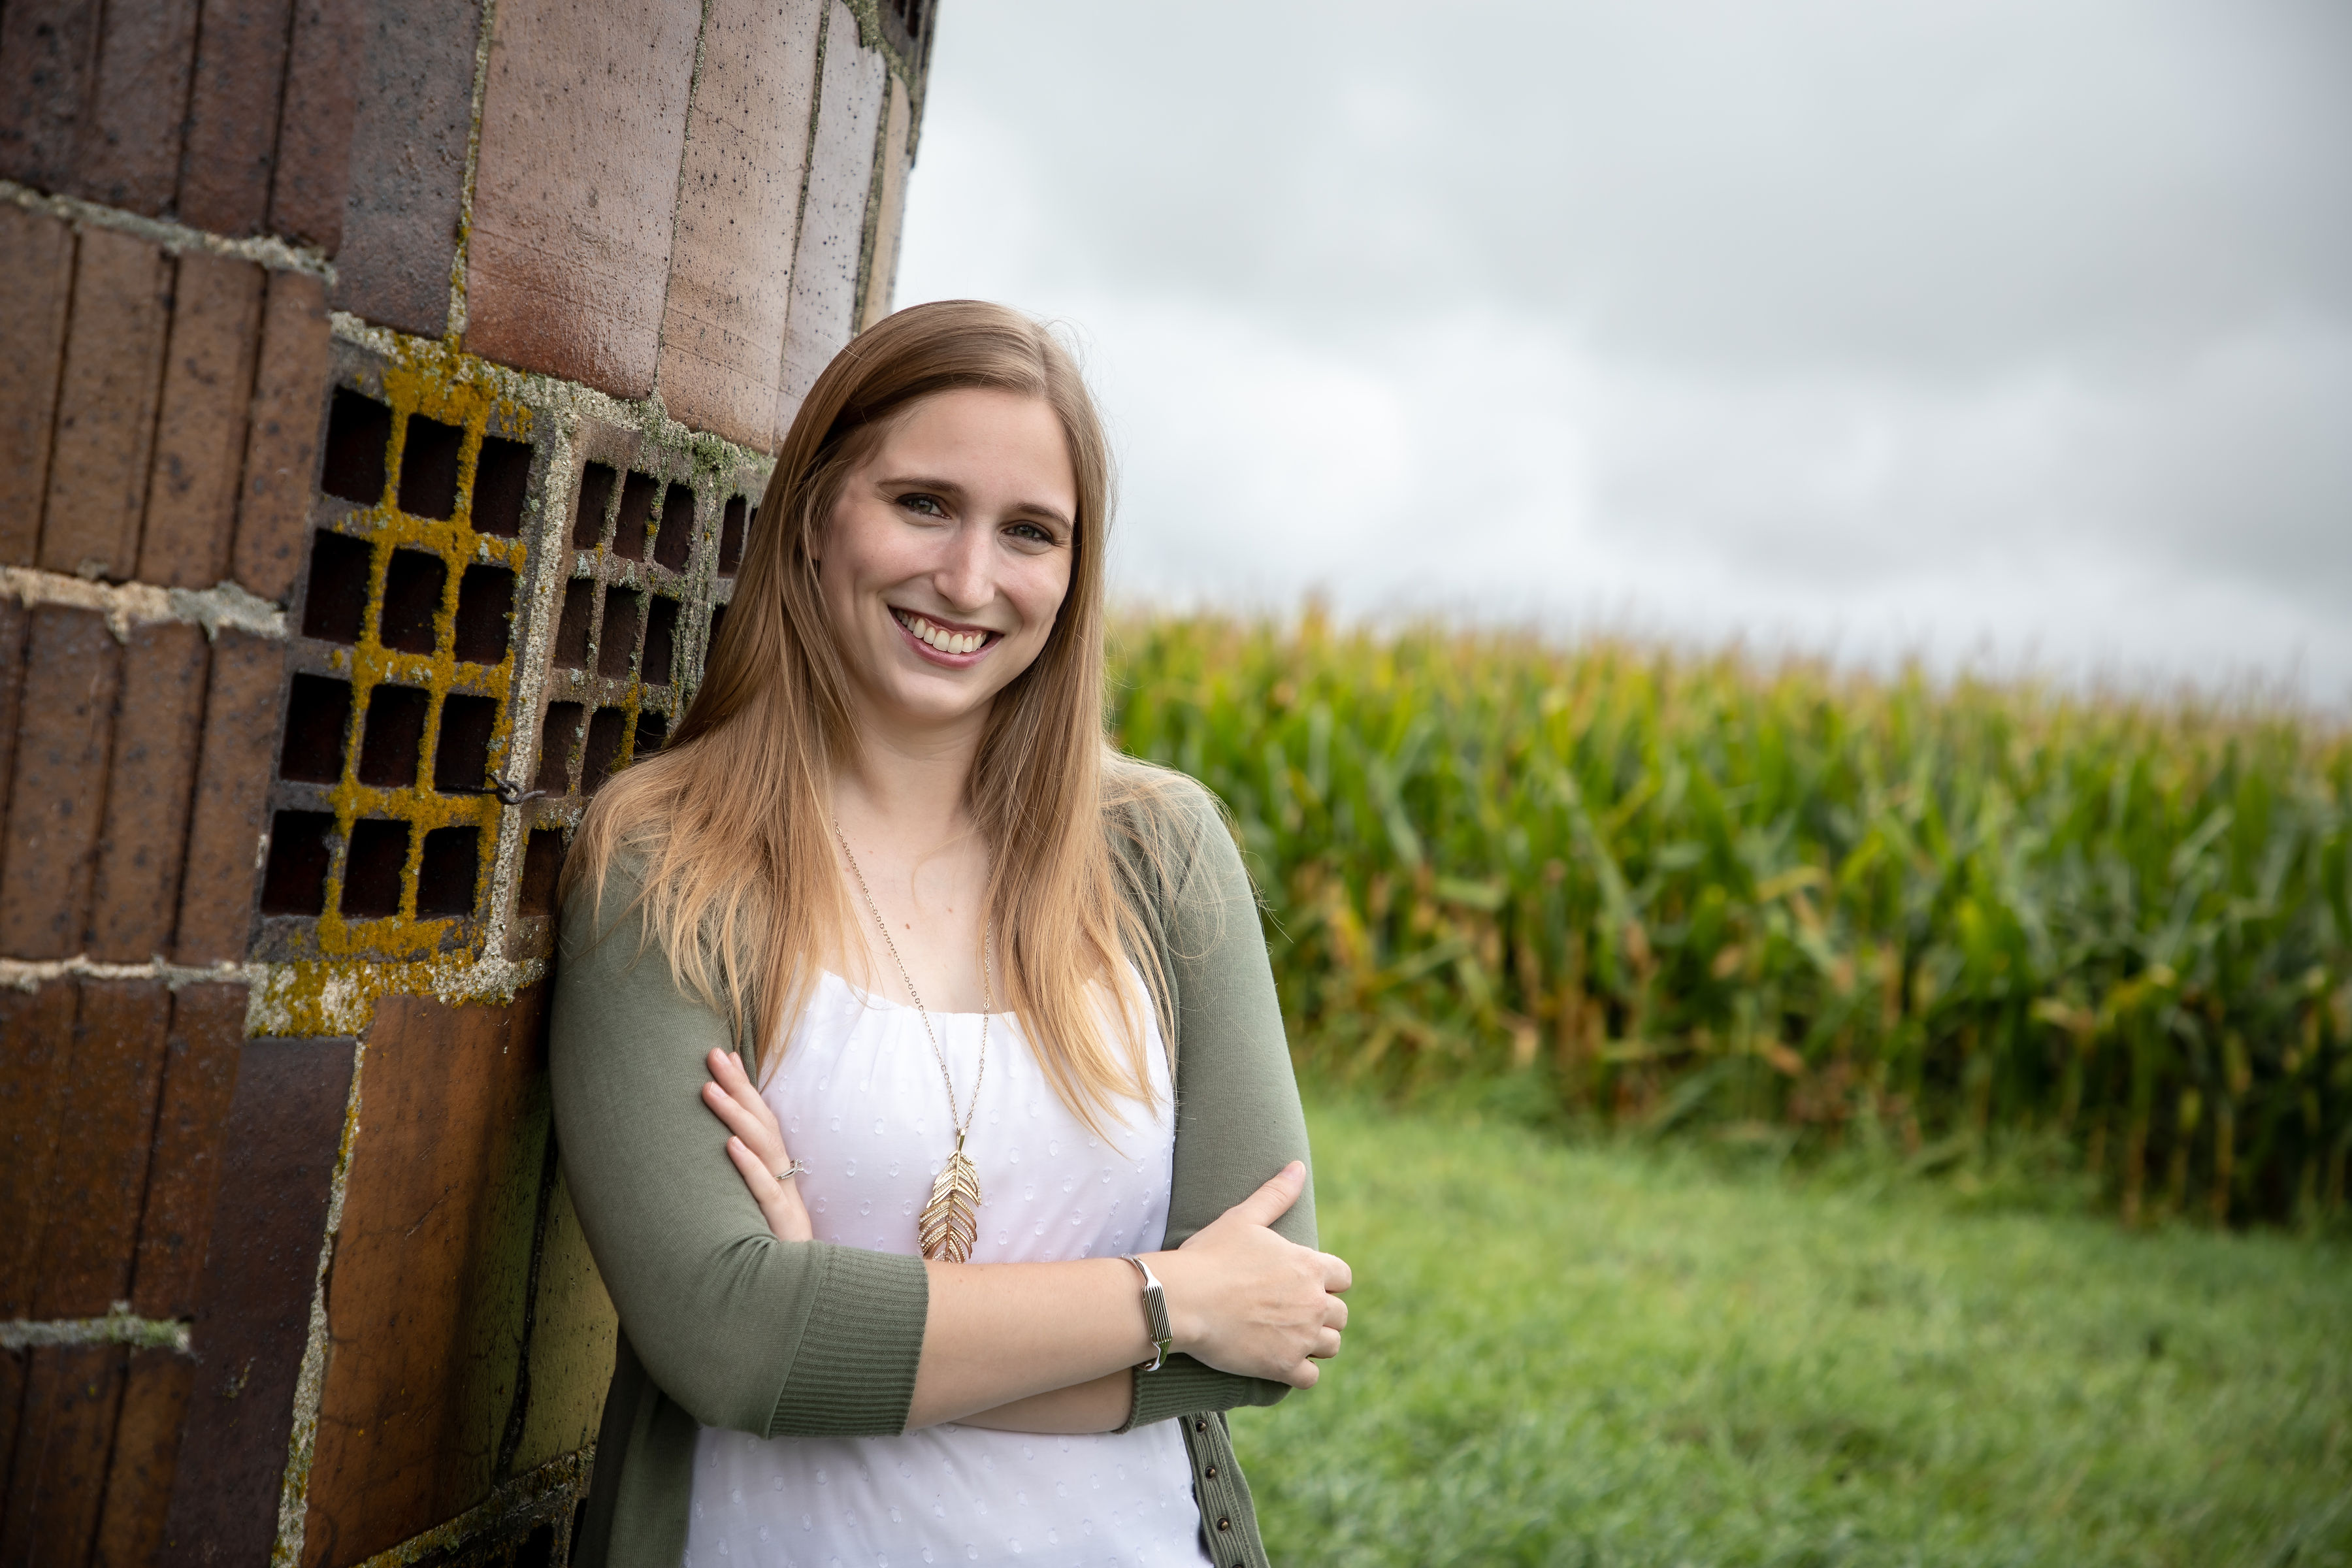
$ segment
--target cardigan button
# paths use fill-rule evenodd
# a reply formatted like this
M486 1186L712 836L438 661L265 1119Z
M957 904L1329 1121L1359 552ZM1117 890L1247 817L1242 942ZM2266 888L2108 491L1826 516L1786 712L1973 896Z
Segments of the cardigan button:
M1206 1478L1212 1479L1215 1479L1218 1473L1217 1468L1214 1465L1211 1465L1206 1468L1205 1474Z
M1194 1426L1195 1433L1204 1433L1206 1429L1206 1424L1205 1419L1195 1419Z
M1221 1531L1229 1531L1231 1527L1229 1518L1221 1517L1217 1522L1217 1529Z

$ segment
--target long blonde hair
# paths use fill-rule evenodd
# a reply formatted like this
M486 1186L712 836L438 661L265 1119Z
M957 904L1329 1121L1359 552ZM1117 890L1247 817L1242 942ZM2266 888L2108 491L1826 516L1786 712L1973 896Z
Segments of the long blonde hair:
M646 940L665 949L677 984L728 1016L770 1070L787 1020L798 1016L824 953L844 943L844 889L830 826L829 778L858 745L837 637L818 586L814 551L850 473L919 400L956 388L994 388L1044 399L1060 419L1077 487L1070 584L1043 650L996 698L968 781L968 805L991 851L986 901L1003 992L1060 1099L1095 1131L1113 1096L1151 1101L1142 1015L1123 971L1130 955L1164 1007L1167 982L1135 911L1122 896L1107 814L1154 790L1149 778L1111 755L1104 730L1104 547L1113 498L1110 457L1098 416L1075 362L1047 331L1017 311L980 301L944 301L898 311L851 342L819 376L794 419L765 492L728 616L710 648L704 679L667 747L607 784L584 815L564 872L565 887L602 890L616 852L640 854Z

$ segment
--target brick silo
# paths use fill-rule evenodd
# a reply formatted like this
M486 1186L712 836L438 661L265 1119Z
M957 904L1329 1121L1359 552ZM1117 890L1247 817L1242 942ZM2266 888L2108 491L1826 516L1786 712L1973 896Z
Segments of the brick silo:
M0 1563L562 1563L588 1471L615 1325L555 1172L541 1047L551 893L569 834L601 780L660 742L696 684L781 433L822 363L887 306L930 32L926 0L7 0L0 15Z

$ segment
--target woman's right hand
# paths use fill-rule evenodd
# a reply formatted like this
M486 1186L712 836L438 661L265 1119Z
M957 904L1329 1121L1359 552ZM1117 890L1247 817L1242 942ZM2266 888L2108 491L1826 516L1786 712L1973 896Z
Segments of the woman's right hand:
M1295 1162L1173 1251L1153 1254L1150 1260L1162 1281L1176 1349L1218 1370L1309 1387L1319 1378L1318 1362L1338 1354L1349 1312L1342 1296L1353 1280L1344 1259L1289 1242L1269 1228L1299 1197L1307 1179L1303 1163Z
M705 1062L712 1079L702 1089L706 1105L729 1131L727 1151L775 1237L784 1241L812 1240L814 1228L794 1176L777 1177L776 1173L793 1167L776 1117L750 1079L739 1056L713 1048Z

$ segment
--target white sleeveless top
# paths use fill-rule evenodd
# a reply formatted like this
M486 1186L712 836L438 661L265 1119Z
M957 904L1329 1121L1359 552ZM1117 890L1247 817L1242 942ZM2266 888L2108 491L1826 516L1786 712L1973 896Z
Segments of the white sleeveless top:
M685 1564L691 1568L896 1568L915 1564L1205 1565L1188 1458L1176 1422L1160 1422L1120 1435L1044 1436L944 1425L886 1438L766 1438L708 1426L698 1432ZM917 1218L954 1137L939 1066L916 1010L865 994L829 972L821 980L762 1095L777 1113L789 1151L810 1168L799 1180L818 1240L917 1256ZM1058 1100L1011 1014L991 1019L984 1079L966 1146L983 1189L972 1262L1054 1261L1156 1250L1164 1239L1174 1133L1165 1053L1150 1006L1144 1006L1156 1111L1127 1100L1115 1106L1126 1124L1114 1142L1089 1133ZM965 1106L978 1070L981 1014L930 1015Z

